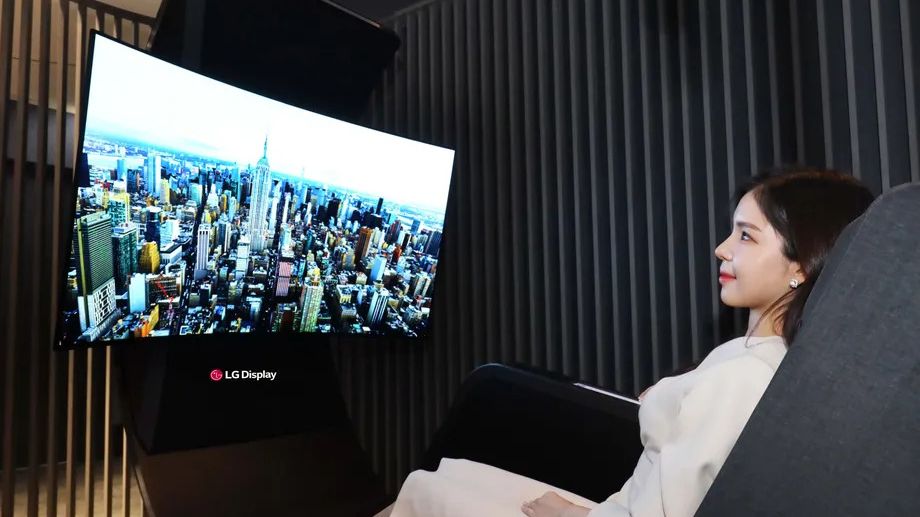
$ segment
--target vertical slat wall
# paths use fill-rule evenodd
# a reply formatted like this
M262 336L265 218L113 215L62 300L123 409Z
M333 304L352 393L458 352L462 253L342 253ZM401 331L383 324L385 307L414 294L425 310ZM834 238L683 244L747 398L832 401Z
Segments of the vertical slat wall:
M360 436L391 491L413 470L466 373L487 361L519 362L553 370L624 393L635 394L680 366L699 360L716 345L745 331L747 315L720 305L713 250L729 230L731 192L746 177L760 168L795 162L853 171L877 193L918 177L917 99L920 8L911 1L829 0L442 0L421 4L386 21L404 43L370 102L368 125L457 150L433 313L433 335L426 344L340 343L344 387Z
M106 351L59 354L51 353L52 332L60 284L61 250L71 233L63 225L64 215L74 206L70 197L75 144L79 137L72 124L80 110L81 77L89 31L94 28L131 43L146 42L153 19L93 0L0 0L0 219L0 363L2 398L2 461L0 465L0 515L112 515L115 509L128 516L132 501L129 490L121 490L119 501L113 505L114 486L129 486L132 473L123 452L123 434L114 424L110 357ZM120 475L111 474L112 461L120 461ZM99 475L102 486L94 482Z
M522 362L552 370L632 395L679 366L702 358L713 346L744 330L743 314L718 306L712 249L728 228L730 190L745 176L761 167L798 161L852 171L878 193L907 181L920 181L917 99L920 8L908 0L686 0L439 0L402 12L387 21L403 38L403 47L372 98L368 122L376 128L457 149L431 339L423 345L339 343L343 384L360 436L393 491L419 459L467 372L488 361ZM42 504L52 516L60 504L66 515L83 514L95 487L80 469L86 450L99 458L122 448L117 437L108 437L106 353L49 355L50 319L56 312L60 255L73 156L72 113L79 111L79 76L87 31L96 25L134 44L145 43L151 20L92 1L44 0L0 0L0 273L2 427L0 513L36 515ZM34 465L65 460L61 495L57 468L38 476ZM111 476L106 469L97 511L108 512ZM30 46L32 60L22 64L22 46ZM21 483L25 497L12 494Z

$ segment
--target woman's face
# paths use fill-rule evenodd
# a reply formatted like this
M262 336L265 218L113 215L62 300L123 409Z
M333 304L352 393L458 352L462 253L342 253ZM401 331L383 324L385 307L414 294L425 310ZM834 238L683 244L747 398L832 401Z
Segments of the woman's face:
M734 213L731 233L715 250L715 256L721 260L719 281L721 285L720 298L726 305L739 308L764 309L781 296L790 290L790 281L794 278L801 282L805 281L798 264L787 259L782 252L784 242L782 238L767 221L752 192L748 192L740 201Z

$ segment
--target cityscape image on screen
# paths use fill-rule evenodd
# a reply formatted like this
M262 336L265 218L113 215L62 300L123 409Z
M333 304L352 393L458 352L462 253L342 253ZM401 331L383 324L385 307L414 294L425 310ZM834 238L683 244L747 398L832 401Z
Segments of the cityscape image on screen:
M66 287L62 303L60 345L66 348L82 343L164 336L233 333L335 333L418 337L427 333L454 154L451 150L398 137L295 108L182 69L94 33L82 151L89 168L88 180L77 181L71 255L66 262Z

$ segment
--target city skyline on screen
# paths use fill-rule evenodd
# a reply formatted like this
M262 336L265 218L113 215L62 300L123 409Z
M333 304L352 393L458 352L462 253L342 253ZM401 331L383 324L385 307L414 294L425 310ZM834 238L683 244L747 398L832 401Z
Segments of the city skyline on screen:
M66 293L60 317L61 345L66 348L79 343L204 334L309 332L417 337L427 333L441 245L453 151L363 128L271 101L167 64L97 35L95 41L83 148L89 168L76 193L71 255L66 262ZM156 62L157 68L145 65L147 77L165 79L174 89L149 99L150 90L115 80L121 73L132 77L131 60ZM216 118L214 103L228 102ZM189 97L176 103L176 87Z

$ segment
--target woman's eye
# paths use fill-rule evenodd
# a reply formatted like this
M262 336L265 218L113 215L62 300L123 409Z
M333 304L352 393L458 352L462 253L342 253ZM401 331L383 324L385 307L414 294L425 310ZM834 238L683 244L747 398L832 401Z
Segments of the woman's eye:
M741 234L741 240L750 240L751 238L749 234L745 231L742 231ZM747 239L744 238L746 237Z

